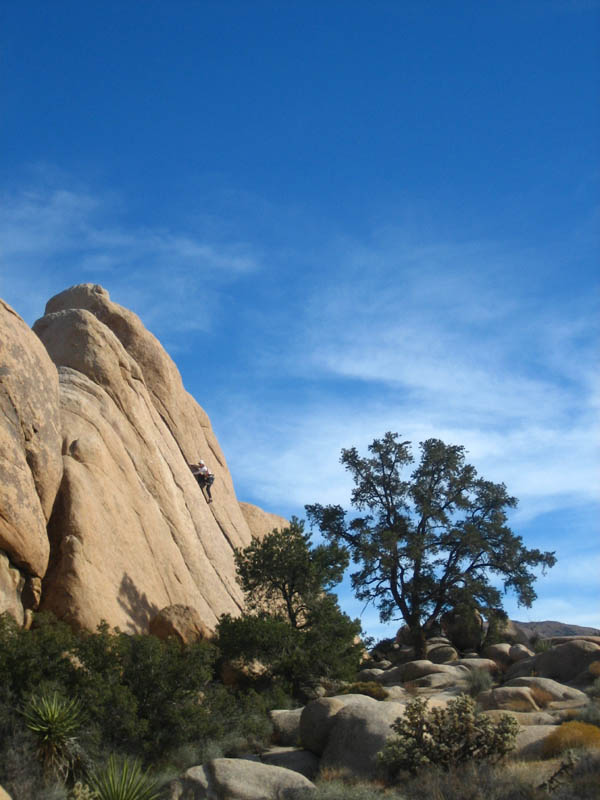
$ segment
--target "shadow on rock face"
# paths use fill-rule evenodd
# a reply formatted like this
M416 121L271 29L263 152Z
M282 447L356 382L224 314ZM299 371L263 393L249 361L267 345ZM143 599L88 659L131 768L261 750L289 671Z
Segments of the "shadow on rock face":
M136 633L140 629L147 630L151 621L160 611L159 607L150 601L145 593L141 593L127 573L124 573L120 584L118 598L118 603L132 620L131 628L130 632ZM136 630L135 626L139 626Z

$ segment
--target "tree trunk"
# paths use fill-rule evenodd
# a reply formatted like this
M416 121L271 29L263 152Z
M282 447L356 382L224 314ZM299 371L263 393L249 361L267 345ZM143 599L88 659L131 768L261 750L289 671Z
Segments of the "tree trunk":
M426 659L427 655L426 637L424 628L420 625L411 629L411 636L415 653L415 659L418 660Z

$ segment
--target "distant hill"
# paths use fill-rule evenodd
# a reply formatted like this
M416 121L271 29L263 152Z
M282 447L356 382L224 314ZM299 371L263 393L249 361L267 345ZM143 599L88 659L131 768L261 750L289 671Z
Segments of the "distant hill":
M522 622L511 620L512 624L521 633L528 638L536 635L542 638L548 638L558 636L576 636L574 635L600 636L600 630L596 628L587 627L555 621Z

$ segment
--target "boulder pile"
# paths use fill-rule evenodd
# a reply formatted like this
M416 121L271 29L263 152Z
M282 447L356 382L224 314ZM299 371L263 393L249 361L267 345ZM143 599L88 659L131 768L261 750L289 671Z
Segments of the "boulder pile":
M377 755L393 732L392 725L415 696L427 698L429 707L444 707L461 693L472 690L470 675L479 670L493 677L493 688L479 692L476 698L480 710L496 722L506 712L518 720L519 730L513 757L521 760L540 758L544 741L563 722L586 708L592 700L585 691L596 677L600 666L600 643L574 637L560 642L537 655L523 645L505 643L484 648L482 654L463 658L443 636L429 642L429 653L445 647L449 657L448 663L437 663L431 659L404 661L403 645L399 645L396 665L376 651L357 675L357 687L371 681L384 687L389 695L382 701L358 692L318 697L299 709L272 711L273 745L261 754L241 757L235 774L243 775L246 769L258 773L259 767L279 766L278 781L284 772L297 773L312 782L321 770L370 780L381 776ZM220 758L193 769L171 784L171 800L211 797L209 786L217 786L213 777L221 770ZM262 793L263 789L246 789L242 796L248 800L262 800L280 795ZM224 783L219 783L219 797L232 798L239 796L223 789ZM558 672L563 675L564 683L546 675ZM526 661L528 675L514 676L515 672L523 670Z

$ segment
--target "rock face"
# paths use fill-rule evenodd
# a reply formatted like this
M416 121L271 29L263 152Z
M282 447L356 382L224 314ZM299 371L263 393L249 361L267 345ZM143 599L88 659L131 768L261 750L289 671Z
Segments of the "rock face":
M177 368L155 337L147 331L136 315L112 302L103 287L87 284L73 287L51 299L33 332L6 306L0 306L3 344L0 384L3 416L0 465L10 462L9 479L3 481L0 547L11 564L0 564L0 595L13 592L33 599L40 594L39 578L43 578L41 606L78 626L94 629L102 619L126 632L148 632L150 621L166 607L187 606L195 611L207 631L212 630L220 613L238 614L244 600L235 579L233 548L248 546L252 534L235 495L231 477L207 415L183 387ZM202 458L215 476L212 505L208 505L188 466ZM257 510L253 516L265 525L282 519ZM28 581L21 590L10 568L18 566Z
M193 607L176 604L163 609L149 622L149 633L163 640L173 637L181 643L186 644L206 638L210 633Z
M59 388L57 372L42 344L21 318L7 304L0 300L0 546L5 562L0 569L0 595L3 599L1 610L10 610L20 623L23 617L22 588L45 573L49 556L49 545L46 526L62 476L62 459L60 453ZM14 572L17 568L22 575L19 580Z
M269 533L275 529L282 530L289 527L289 522L283 517L267 512L256 506L248 503L240 502L240 508L249 528L253 538L261 540Z

